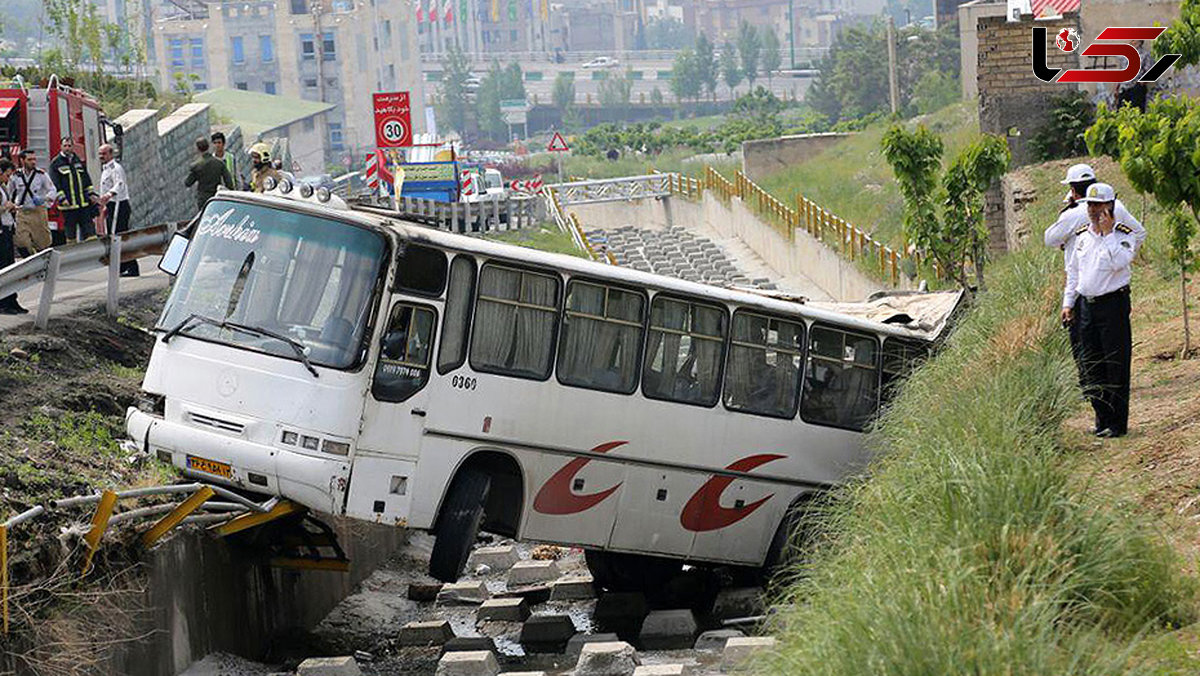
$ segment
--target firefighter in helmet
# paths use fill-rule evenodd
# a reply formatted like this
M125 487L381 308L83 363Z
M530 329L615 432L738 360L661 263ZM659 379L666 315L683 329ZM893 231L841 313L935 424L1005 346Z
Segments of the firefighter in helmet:
M251 180L251 190L255 192L264 192L264 180L269 177L278 182L281 177L278 171L272 166L270 146L265 143L259 142L250 147L249 152L253 166L250 176Z

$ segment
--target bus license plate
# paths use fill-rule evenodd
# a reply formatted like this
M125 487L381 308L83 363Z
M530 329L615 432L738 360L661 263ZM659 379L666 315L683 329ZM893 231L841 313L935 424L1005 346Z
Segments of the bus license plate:
M228 479L232 477L232 472L230 464L215 461L199 457L187 455L187 467L190 469L222 477Z

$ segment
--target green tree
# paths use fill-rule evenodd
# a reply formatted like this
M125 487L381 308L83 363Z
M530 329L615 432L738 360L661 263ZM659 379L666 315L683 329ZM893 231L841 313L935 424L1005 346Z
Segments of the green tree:
M507 141L508 130L503 118L500 103L505 94L504 90L505 76L503 71L498 62L494 60L488 72L482 79L479 87L476 92L475 108L477 122L481 133L493 140L500 141Z
M460 132L460 134L466 130L467 116L469 111L466 83L471 75L469 62L466 55L453 43L441 62L443 73L440 91L435 109L441 126Z
M719 65L714 54L713 46L705 33L701 32L696 39L695 48L698 72L701 82L711 98L715 101L715 94L718 82L719 70Z
M574 122L575 112L575 88L573 75L566 72L559 72L554 80L552 92L552 98L554 105L560 112L560 116L565 126Z
M927 114L940 109L960 99L960 88L957 79L944 71L931 69L925 72L913 88L910 103L917 114Z
M773 74L781 68L782 61L781 44L773 28L767 27L764 32L762 40L762 66L770 84Z
M1180 7L1180 16L1169 25L1166 31L1153 42L1154 55L1159 58L1166 54L1181 53L1181 57L1174 67L1179 68L1200 64L1200 0L1183 0Z
M762 42L755 27L743 20L739 29L737 45L742 73L744 77L752 87L758 74L762 47Z
M655 86L652 91L650 97L651 102L653 105L660 106L664 103L664 98L663 94L661 90L658 86Z
M647 22L644 32L646 48L657 50L674 50L686 48L692 39L685 24L680 20L669 18L655 18Z
M742 71L739 66L735 50L731 43L727 41L723 45L720 57L720 66L722 79L728 88L730 93L730 98L733 98L734 89L740 84L743 78Z
M619 74L613 74L600 82L598 89L598 99L602 106L615 108L629 106L633 82L631 71Z
M676 56L671 73L671 89L677 100L691 99L698 100L703 86L695 53L690 49L685 49Z
M1007 143L1001 138L987 135L964 148L941 178L941 158L944 148L941 138L922 125L912 132L900 125L894 125L885 134L881 143L885 158L894 171L904 203L903 226L907 239L921 251L933 257L945 273L965 288L969 288L966 264L968 258L973 258L977 284L984 289L984 266L988 234L983 221L983 194L1007 169L1010 159ZM939 217L937 204L944 203L944 215Z
M1200 155L1196 141L1200 138L1200 104L1183 95L1172 98L1152 101L1144 115L1135 107L1125 106L1114 112L1102 103L1098 109L1096 122L1084 135L1091 153L1110 156L1119 161L1123 171L1135 189L1152 196L1168 214L1164 224L1169 230L1170 260L1179 270L1184 329L1183 357L1190 356L1189 300L1187 286L1190 274L1197 271L1197 255L1192 242L1200 216Z
M521 66L516 62L511 62L505 69L503 73L502 84L502 99L507 100L525 99L527 95L524 83L523 72Z

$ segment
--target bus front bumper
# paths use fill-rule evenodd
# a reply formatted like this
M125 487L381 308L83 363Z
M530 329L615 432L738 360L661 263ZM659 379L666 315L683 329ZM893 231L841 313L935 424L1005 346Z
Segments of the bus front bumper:
M330 514L341 514L349 475L349 463L345 460L319 458L199 429L131 407L126 412L126 429L130 438L147 453L169 462L188 476L200 480L232 486L255 492L284 497L317 511Z

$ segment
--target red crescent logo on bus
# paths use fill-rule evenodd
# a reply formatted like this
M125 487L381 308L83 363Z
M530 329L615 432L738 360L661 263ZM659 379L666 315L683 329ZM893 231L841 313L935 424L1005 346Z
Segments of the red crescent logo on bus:
M739 508L725 508L720 505L720 497L723 492L736 478L726 476L713 476L692 496L682 510L680 517L681 524L685 529L695 532L711 531L729 526L749 516L773 496L772 494ZM747 472L759 466L787 456L775 454L758 454L736 461L725 468L732 471Z
M581 512L591 508L605 499L620 487L620 483L600 492L584 495L575 495L571 489L572 478L594 458L578 458L569 462L554 474L541 488L535 498L533 507L538 512L550 515L566 515ZM595 453L605 453L629 442L623 441L614 441L598 445L591 450Z

